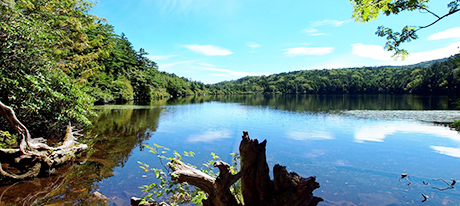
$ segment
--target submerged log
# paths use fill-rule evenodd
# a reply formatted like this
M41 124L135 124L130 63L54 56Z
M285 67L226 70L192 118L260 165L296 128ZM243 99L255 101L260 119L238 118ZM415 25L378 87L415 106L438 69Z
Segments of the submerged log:
M74 130L70 123L67 127L65 136L61 146L57 147L52 147L46 144L46 140L43 138L32 138L28 130L17 118L13 109L4 104L0 100L0 114L6 119L9 124L22 138L19 148L15 149L0 149L0 154L3 156L8 156L14 159L16 164L29 164L29 170L22 174L16 174L4 171L0 161L0 174L13 179L23 179L36 177L42 172L46 171L49 173L54 168L67 162L75 158L76 155L87 149L87 145L78 143L76 136L81 134Z
M173 171L170 179L180 182L186 182L203 190L207 195L207 199L203 200L203 205L208 206L238 206L243 205L237 202L235 196L230 192L230 188L237 180L241 178L241 187L244 205L253 206L314 206L324 199L312 195L313 191L320 187L314 176L306 178L302 178L297 174L293 172L289 173L284 166L275 165L273 170L274 174L274 180L270 180L268 165L266 161L266 140L259 144L257 139L251 140L247 131L244 131L239 150L241 159L241 171L234 175L230 173L230 165L221 161L214 162L214 166L219 168L219 176L215 178L195 168L175 159L167 164Z

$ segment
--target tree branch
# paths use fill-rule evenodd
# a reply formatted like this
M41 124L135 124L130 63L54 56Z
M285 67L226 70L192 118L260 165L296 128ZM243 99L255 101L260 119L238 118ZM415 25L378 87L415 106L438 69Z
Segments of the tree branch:
M440 17L436 14L432 12L426 8L424 8L422 9L433 15L439 19Z
M218 161L214 163L214 166L219 168L219 176L216 178L214 178L205 173L182 162L174 159L166 165L174 171L171 176L172 180L182 182L186 182L199 188L206 192L208 197L206 200L203 200L203 205L224 206L239 206L234 195L230 192L230 188L241 176L241 172L233 176L230 172L230 168L229 164L222 161Z
M420 30L421 29L427 28L433 25L444 18L449 16L459 11L460 11L460 9L458 9L451 11L450 12L446 14L441 17L438 17L437 15L426 9L425 10L434 15L438 18L438 19L431 23L425 26L419 26L417 30L416 31Z

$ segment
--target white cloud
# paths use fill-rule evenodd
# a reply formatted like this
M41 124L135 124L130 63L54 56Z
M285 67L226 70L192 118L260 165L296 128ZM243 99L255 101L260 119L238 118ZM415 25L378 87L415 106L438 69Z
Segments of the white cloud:
M150 55L146 57L150 58L149 59L153 61L162 60L168 59L179 56L180 55L160 55L156 56L154 55Z
M166 1L150 1L157 3L156 7L161 9L161 13L164 15L172 15L186 17L190 15L197 14L212 14L211 16L221 15L232 14L239 5L239 3L232 1L220 1L206 0L202 0L198 2L195 0L168 0Z
M392 58L393 52L385 51L382 46L374 45L365 45L361 43L356 43L351 45L353 48L352 53L357 56L369 58L382 61L387 61L381 63L388 65L406 65L418 63L420 62L433 60L448 57L459 53L460 42L455 42L445 47L433 50L422 52L417 52L411 53L409 50L409 56L403 61L394 61L393 56Z
M317 55L324 55L332 53L334 49L334 47L294 47L296 48L291 48L283 50L285 51L284 53L290 56Z
M230 50L226 49L211 45L200 45L195 44L191 45L185 45L185 47L194 52L202 54L209 56L225 56L233 54Z
M410 53L408 58L407 59L407 60L416 62L425 61L444 58L459 53L460 51L459 46L460 48L460 42L456 42L449 45L445 47L429 51L413 53Z
M322 33L318 32L319 33L314 33L308 34L311 36L322 36L326 35L326 33Z
M324 26L329 25L337 27L342 25L347 22L346 21L330 20L323 20L321 21L317 21L311 22L312 27Z
M199 69L210 71L220 72L222 73L216 74L211 74L209 75L218 76L233 76L238 78L248 76L254 76L269 75L266 73L260 73L248 72L236 71L225 69L216 68L212 67L199 67Z
M351 45L352 47L352 53L355 55L363 57L371 58L377 60L392 60L392 57L393 53L388 51L385 51L383 47L382 46L374 45L365 45L361 43L356 43Z
M302 32L307 33L314 33L318 32L318 29L312 28L306 28L308 29L303 29Z
M262 46L254 42L248 42L246 45L251 48L253 49L261 47Z
M226 74L209 74L210 76L223 77L230 77L230 75Z
M322 36L327 34L318 31L317 29L313 28L309 28L301 30L301 32L306 33L311 36Z
M460 27L456 27L454 28L448 29L444 31L438 32L429 36L428 39L429 40L434 40L449 39L453 38L455 39L459 39L460 37Z
M217 67L215 65L203 62L199 62L198 65L208 67Z
M327 34L322 32L319 32L317 28L315 27L326 26L332 26L337 27L342 25L346 23L346 21L330 20L321 20L323 21L318 21L310 22L311 26L312 27L301 30L301 32L306 33L311 36L322 36Z
M190 60L188 61L183 61L177 62L166 64L161 64L158 66L162 69L175 66L176 65L182 64L186 64L196 62L199 60Z
M231 133L227 130L208 130L201 134L198 134L189 136L188 141L193 142L208 142L217 140L222 139L231 138Z
M454 157L456 157L460 158L460 148L445 147L441 146L432 146L430 147L438 152L438 153L443 154Z
M288 137L295 140L329 140L334 139L333 135L331 133L323 131L292 131L292 130L287 132L287 137Z

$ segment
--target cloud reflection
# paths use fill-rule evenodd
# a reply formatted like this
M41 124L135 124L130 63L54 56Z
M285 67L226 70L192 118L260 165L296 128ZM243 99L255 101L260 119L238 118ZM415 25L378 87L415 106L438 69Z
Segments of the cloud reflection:
M191 135L189 136L188 141L193 142L208 142L217 140L222 139L231 138L231 134L230 131L226 130L208 130L201 134L197 134Z
M398 132L407 133L418 133L434 135L442 137L447 138L460 142L460 136L457 131L454 131L446 127L428 125L416 123L410 123L399 122L395 123L387 123L380 125L374 126L370 126L358 129L355 133L355 141L361 143L365 141L383 142L386 137L390 135L394 134Z
M334 139L333 135L331 133L323 131L292 131L292 130L287 132L287 136L292 139L297 140L329 140Z
M386 136L391 135L398 131L398 128L397 128L390 126L378 126L374 127L369 127L363 128L356 132L355 135L355 141L361 143L365 142L363 141L383 142Z
M460 158L460 148L447 147L439 146L432 146L430 147L438 152L438 153L454 157Z

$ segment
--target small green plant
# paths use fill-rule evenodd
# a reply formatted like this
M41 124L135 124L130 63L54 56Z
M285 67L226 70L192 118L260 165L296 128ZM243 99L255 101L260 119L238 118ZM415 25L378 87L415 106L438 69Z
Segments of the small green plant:
M457 120L450 124L451 127L457 129L455 130L460 131L460 120Z
M200 189L192 186L186 183L180 183L169 179L169 177L175 174L166 166L164 161L170 162L175 160L179 160L183 162L183 157L194 157L195 153L191 151L189 152L184 151L182 155L176 151L173 151L173 157L167 157L166 155L170 149L156 144L152 147L147 145L143 145L150 150L148 151L158 156L159 161L163 168L152 168L147 164L138 161L143 172L154 172L156 178L161 183L153 183L149 185L146 185L139 187L148 194L143 199L142 204L148 201L156 202L157 199L168 197L167 202L172 205L177 205L191 202L198 206L202 206L202 200L206 198L206 193ZM218 176L213 165L217 161L222 160L215 153L211 153L212 159L202 165L205 166L199 170L215 178ZM241 186L240 180L238 181L232 186L231 191L239 202L242 203ZM232 165L230 168L231 173L234 174L238 173L238 163L240 158L239 154L231 153L232 157ZM196 168L194 165L190 165L191 166Z
M17 140L19 138L15 135L10 134L8 131L4 131L0 130L0 148L8 148L17 146L18 142Z

